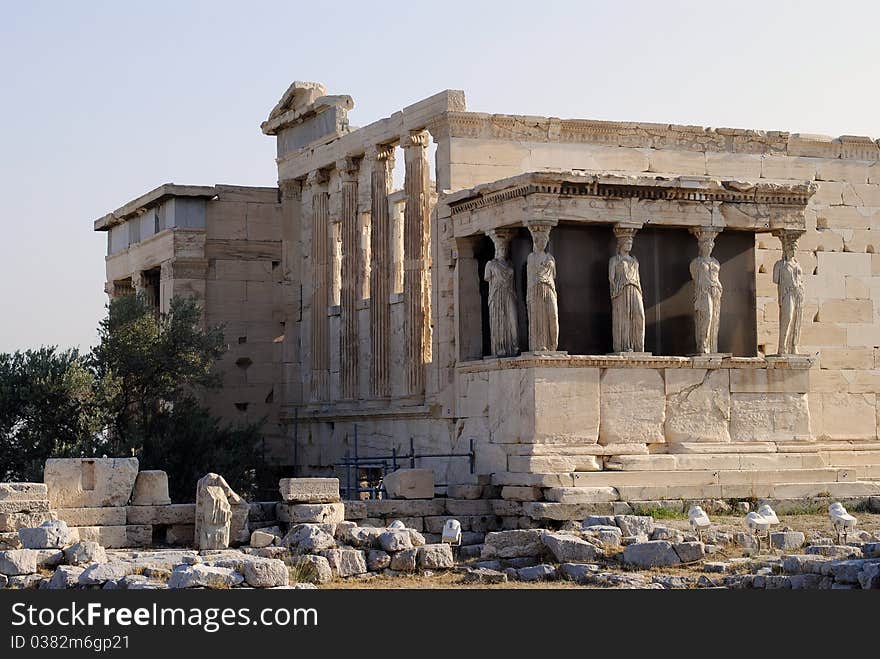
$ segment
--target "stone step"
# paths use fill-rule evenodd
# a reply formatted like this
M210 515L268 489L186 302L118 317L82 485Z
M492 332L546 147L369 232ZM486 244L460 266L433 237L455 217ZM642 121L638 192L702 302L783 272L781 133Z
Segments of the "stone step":
M855 467L880 465L880 451L830 451L820 453L827 466L844 467L854 466Z
M739 454L665 454L616 456L605 460L605 470L626 471L668 471L691 470L753 470L802 469L821 469L829 466L819 453L743 453Z
M765 470L755 469L744 471L738 469L724 470L680 470L575 472L573 477L574 487L625 486L686 486L729 485L763 483L787 483L836 482L856 480L855 476L847 469L821 468L823 469L771 469Z
M870 496L880 493L880 482L860 481L846 482L779 483L769 482L761 482L705 485L669 485L621 486L617 488L620 501L661 501L668 500L716 498L723 499L758 498L790 499L822 496L838 498Z

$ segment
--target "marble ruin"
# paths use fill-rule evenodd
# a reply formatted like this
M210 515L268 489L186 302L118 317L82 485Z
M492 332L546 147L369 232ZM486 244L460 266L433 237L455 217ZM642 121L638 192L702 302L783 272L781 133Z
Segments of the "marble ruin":
M417 454L462 454L472 442L475 459L421 458L416 467L434 470L436 484L487 488L543 517L564 518L597 503L750 497L865 496L880 494L879 378L880 332L880 259L874 237L880 204L880 146L871 138L845 135L837 138L784 132L469 113L463 91L446 90L357 129L348 122L354 99L328 93L322 84L294 82L261 126L277 143L278 189L164 186L99 220L94 228L108 232L107 282L111 296L133 289L153 291L160 307L176 291L202 298L209 322L226 320L231 351L223 363L226 387L215 407L230 418L269 413L266 457L303 475L342 476L339 464L355 444L362 457L407 451L411 439Z

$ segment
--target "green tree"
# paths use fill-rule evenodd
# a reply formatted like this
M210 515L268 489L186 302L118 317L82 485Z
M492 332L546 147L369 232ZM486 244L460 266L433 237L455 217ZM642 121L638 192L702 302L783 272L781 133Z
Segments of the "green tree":
M106 449L101 431L104 420L97 393L100 386L84 357L75 350L60 351L52 346L35 350L0 354L0 481L42 481L43 465L48 457L94 456Z
M216 390L223 384L214 366L225 350L222 327L201 328L201 309L193 298L174 297L166 314L156 314L146 297L132 295L115 299L110 303L108 316L99 325L99 344L91 354L92 369L100 382L101 405L107 424L107 443L109 454L137 456L143 469L162 469L168 472L174 500L193 499L196 480L209 471L221 472L234 488L246 493L254 487L254 474L258 466L257 449L260 439L260 424L231 426L212 416L199 400L206 391Z

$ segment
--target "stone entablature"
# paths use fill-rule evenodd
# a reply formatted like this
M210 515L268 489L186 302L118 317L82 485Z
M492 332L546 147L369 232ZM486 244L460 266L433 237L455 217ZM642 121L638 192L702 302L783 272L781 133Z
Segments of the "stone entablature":
M824 135L731 128L721 128L655 123L623 122L501 114L492 114L452 110L438 117L428 128L438 137L493 140L510 140L551 143L591 144L616 147L722 152L757 155L774 155L865 160L880 160L880 141L864 136L843 135L836 138Z
M687 228L704 226L758 232L785 230L805 230L804 210L817 186L808 182L787 184L719 179L709 177L645 175L625 176L615 174L568 171L564 172L532 172L445 195L440 201L450 206L456 238L519 224L566 221L579 223L653 225Z

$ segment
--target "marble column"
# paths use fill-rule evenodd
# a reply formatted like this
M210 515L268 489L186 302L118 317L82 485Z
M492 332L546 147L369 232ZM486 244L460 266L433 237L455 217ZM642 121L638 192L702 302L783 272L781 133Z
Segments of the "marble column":
M390 396L389 358L390 322L390 308L389 303L391 268L390 241L390 225L388 196L392 188L392 173L394 165L394 146L377 146L366 155L372 166L371 175L371 219L370 242L371 263L370 274L370 328L371 350L370 375L370 395L374 398L386 398Z
M311 327L311 380L310 397L312 401L325 401L329 399L329 324L328 319L330 267L329 254L329 198L326 184L327 178L323 172L315 171L308 176L307 183L311 197L312 217L310 258L312 266Z
M430 297L429 264L430 186L427 152L429 137L427 131L418 131L402 137L401 143L405 156L405 180L404 187L406 198L404 225L404 298L405 306L404 327L406 390L409 396L424 396L426 380L426 366L431 360Z
M337 163L337 168L342 174L341 225L342 234L341 249L341 288L340 379L341 399L346 400L359 399L358 382L358 317L356 305L359 297L360 263L358 200L358 182L359 162L351 158L347 158Z
M714 227L696 227L691 229L691 233L697 238L699 246L699 255L691 261L689 268L694 285L694 309L696 354L718 354L718 338L720 326L720 313L723 289L720 279L720 264L712 255L715 239L721 230Z
M455 238L455 268L454 301L455 317L457 324L455 342L458 352L458 361L478 360L483 358L481 294L480 290L479 265L476 253L483 237L482 235Z
M528 228L532 236L533 248L527 259L527 305L529 325L529 350L533 352L557 351L558 347L559 323L556 284L556 265L554 257L546 251L552 225L548 223L529 223Z
M282 196L282 222L281 227L282 249L280 287L284 329L282 348L282 372L283 400L285 404L302 402L302 381L300 343L303 271L302 232L302 204L303 180L289 179L279 182Z
M782 258L774 264L773 281L777 286L779 313L779 334L778 355L796 355L801 332L804 301L804 284L802 268L796 259L797 242L805 231L801 230L782 229L773 233L782 243Z

